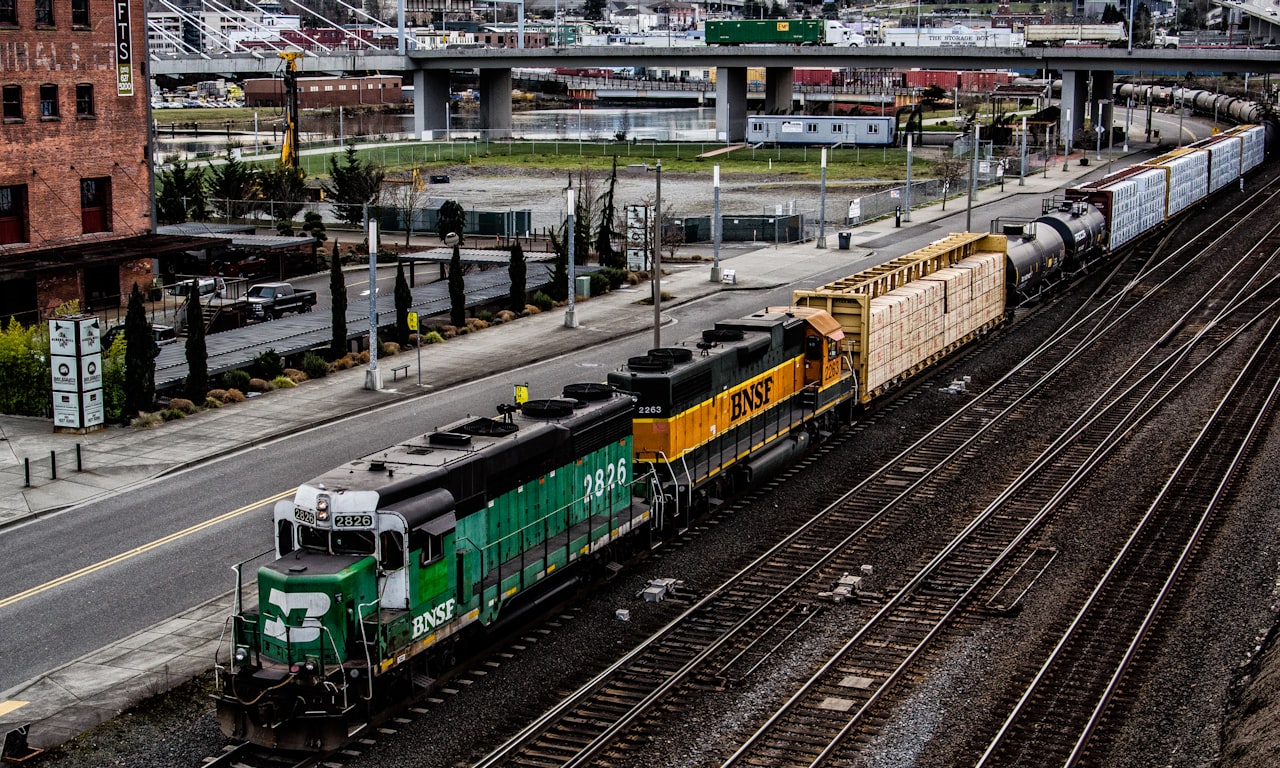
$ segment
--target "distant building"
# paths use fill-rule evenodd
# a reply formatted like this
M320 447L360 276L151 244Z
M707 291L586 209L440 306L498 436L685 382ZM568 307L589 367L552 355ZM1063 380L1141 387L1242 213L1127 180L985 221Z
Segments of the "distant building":
M377 75L362 77L298 77L300 108L319 108L343 106L399 104L403 101L402 86L402 77L398 75ZM285 98L283 78L256 78L244 80L244 98L246 107L283 107Z

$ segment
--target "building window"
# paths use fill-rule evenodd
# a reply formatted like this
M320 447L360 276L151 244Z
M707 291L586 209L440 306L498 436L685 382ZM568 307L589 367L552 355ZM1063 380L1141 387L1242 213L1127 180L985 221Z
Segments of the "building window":
M27 197L25 184L14 186L0 186L0 245L7 244L28 242L26 231L27 220L26 205Z
M16 0L0 0L0 26L17 26Z
M87 27L91 25L89 9L89 0L71 0L71 20L73 26L82 27Z
M806 132L811 133L818 133L818 125L815 123L806 123L805 128Z
M21 86L17 85L4 85L2 89L3 113L4 120L23 120L21 96Z
M833 133L842 133L844 125L839 123L835 123L831 125L831 129Z
M111 180L108 176L100 178L86 178L81 180L81 199L83 232L87 234L91 233L111 231Z
M871 124L867 125L868 134L878 134L880 131L880 126L876 124Z
M92 117L95 113L94 108L93 85L86 83L76 84L76 113L77 117Z
M37 26L54 26L53 0L35 0L35 22Z
M39 90L40 104L40 116L43 118L57 118L59 113L58 110L58 104L57 85L53 84L45 84L40 86Z

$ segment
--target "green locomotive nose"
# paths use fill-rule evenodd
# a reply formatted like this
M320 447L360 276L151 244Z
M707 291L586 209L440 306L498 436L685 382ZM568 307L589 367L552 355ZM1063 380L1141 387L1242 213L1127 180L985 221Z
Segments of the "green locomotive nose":
M301 550L261 568L258 572L261 650L266 657L289 664L311 659L324 665L345 662L349 656L347 641L357 629L358 614L376 610L375 561L373 557L318 554Z

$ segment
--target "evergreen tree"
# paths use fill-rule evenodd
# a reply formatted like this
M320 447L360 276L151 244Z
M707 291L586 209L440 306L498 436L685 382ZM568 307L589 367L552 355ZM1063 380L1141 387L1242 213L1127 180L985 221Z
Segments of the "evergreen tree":
M402 347L408 345L410 333L408 315L413 297L405 275L403 262L397 262L397 269L394 293L396 314L396 340Z
M202 313L202 305L199 298L199 287L197 279L192 279L187 301L187 339L185 348L188 371L184 389L188 398L198 405L203 404L208 392L208 367L204 320Z
M303 217L303 223L301 227L302 232L311 236L316 240L317 244L321 243L327 240L326 229L320 213L316 211L307 211Z
M259 175L259 186L262 199L259 204L259 210L268 214L277 224L277 229L283 234L292 234L292 221L302 209L306 196L305 173L299 168L283 163L276 163L274 167L262 170Z
M511 248L511 255L509 265L510 291L509 296L509 309L514 312L519 313L523 311L527 303L526 291L527 271L527 263L521 245L517 242Z
M575 263L583 263L589 261L591 245L591 233L592 227L591 216L588 210L588 204L584 188L584 194L575 196L574 227L574 257Z
M378 200L385 172L371 161L365 162L360 160L354 146L348 145L343 161L340 165L337 158L331 155L329 161L330 183L323 185L326 195L333 204L335 212L342 221L358 226L363 226L365 206L374 204Z
M157 216L160 224L176 224L191 220L202 220L208 216L205 186L206 180L203 168L191 168L185 161L178 159L173 162L170 169L162 172L157 180Z
M589 21L600 21L604 20L604 12L607 6L607 0L585 0L583 8L583 18Z
M626 267L625 253L616 252L612 246L617 234L614 228L616 219L616 204L617 160L615 156L607 191L601 196L601 204L602 208L596 238L596 250L600 264L606 267L622 269Z
M143 295L137 283L133 283L126 315L124 336L126 345L125 362L125 397L123 416L126 420L151 408L155 395L154 375L155 371L155 361L158 351L151 325L148 321L143 302Z
M465 292L459 245L454 245L448 272L448 284L451 310L450 315L450 323L457 327L465 326Z
M257 189L257 170L240 161L237 154L228 147L222 164L210 166L208 190L215 213L223 218L242 218L247 216L258 196Z
M566 230L566 226L562 224L559 229L559 234L553 229L547 229L548 238L552 245L555 256L550 284L547 289L547 295L558 302L567 299L568 283L568 238L569 234Z
M458 245L464 244L465 212L461 204L455 200L445 200L438 211L438 234L443 241L449 233L455 233L458 237Z
M330 350L332 355L335 359L346 354L347 348L347 330L345 317L347 309L347 290L341 267L340 257L335 243L330 263L330 288L331 292L332 332Z

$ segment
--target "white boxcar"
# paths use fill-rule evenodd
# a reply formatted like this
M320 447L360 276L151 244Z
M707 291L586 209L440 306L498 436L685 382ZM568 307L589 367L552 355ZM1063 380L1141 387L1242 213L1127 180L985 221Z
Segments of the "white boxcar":
M749 143L823 145L894 146L896 142L896 119L891 116L805 116L760 115L749 117L745 140Z
M1167 209L1165 213L1166 219L1173 216L1205 198L1209 190L1209 153L1188 147L1170 152L1141 165L1143 167L1161 169L1167 174Z

